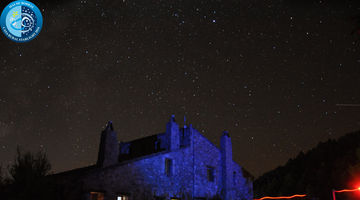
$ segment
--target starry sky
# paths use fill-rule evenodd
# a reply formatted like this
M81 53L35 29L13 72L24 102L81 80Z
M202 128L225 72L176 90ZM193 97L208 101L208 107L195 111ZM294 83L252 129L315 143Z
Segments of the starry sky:
M46 150L55 173L96 163L100 134L108 120L112 120L120 141L127 141L165 131L165 126L171 114L175 114L177 121L182 126L184 114L192 125L217 145L223 130L229 130L233 144L233 159L242 165L256 177L282 164L299 153L315 147L318 142L337 137L360 129L360 33L357 18L360 14L360 2L355 0L177 0L92 0L34 1L44 15L44 26L39 36L29 43L17 44L0 35L0 162L4 166L10 165L14 158L17 144L23 149L35 152L41 149ZM2 9L11 1L5 0L0 3ZM336 104L354 104L349 106Z

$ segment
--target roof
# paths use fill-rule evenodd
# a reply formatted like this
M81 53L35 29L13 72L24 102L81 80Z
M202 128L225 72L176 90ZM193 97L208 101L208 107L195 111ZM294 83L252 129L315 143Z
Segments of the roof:
M98 168L96 165L90 165L90 166L78 168L62 172L50 175L50 177L55 178L65 176L78 177L83 175L90 171L91 171Z
M163 134L155 134L157 135L153 135L138 139L125 143L121 143L120 146L120 150L119 161L121 162L127 160L129 160L148 155L164 151L167 149L161 144L164 142L162 139ZM127 150L127 153L123 152Z

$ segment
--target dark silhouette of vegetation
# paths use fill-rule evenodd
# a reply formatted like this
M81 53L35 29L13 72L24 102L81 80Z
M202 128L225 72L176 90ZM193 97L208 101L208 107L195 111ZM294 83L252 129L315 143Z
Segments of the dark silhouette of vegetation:
M254 191L255 197L288 195L297 194L306 194L318 199L332 199L332 189L338 190L341 189L359 187L359 182L360 170L360 131L343 136L337 140L329 140L323 143L319 143L317 147L305 153L301 152L295 159L291 159L283 166L277 168L259 177L254 183ZM359 199L354 197L357 193L337 194L343 199Z
M8 167L10 177L6 180L4 185L0 191L2 193L1 196L9 200L17 200L40 199L38 200L47 199L55 199L55 193L52 185L48 180L47 176L51 170L51 166L46 154L42 151L37 152L39 153L34 154L30 152L23 152L17 147L17 154L13 164Z
M44 152L40 151L35 155L34 155L30 152L28 152L22 153L20 149L21 148L17 148L17 153L16 158L14 164L9 167L9 172L12 178L14 184L21 184L19 185L28 184L34 181L32 180L40 179L44 177L49 173L51 169L51 165L47 158L46 154Z

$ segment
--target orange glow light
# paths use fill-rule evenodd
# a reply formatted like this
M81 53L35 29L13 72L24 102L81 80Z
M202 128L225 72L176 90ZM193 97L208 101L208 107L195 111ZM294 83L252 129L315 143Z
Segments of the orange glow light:
M356 188L358 189L347 189L335 191L335 192L340 193L345 192L349 192L360 191L360 188Z
M263 197L259 199L255 199L253 200L257 200L272 199L290 199L300 197L304 197L307 195L293 195L291 196L287 196L273 197Z

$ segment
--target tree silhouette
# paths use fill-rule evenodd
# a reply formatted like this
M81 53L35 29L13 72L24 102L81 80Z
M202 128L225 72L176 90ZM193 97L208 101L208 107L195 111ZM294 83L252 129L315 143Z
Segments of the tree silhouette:
M38 153L34 154L30 152L22 152L18 146L16 157L13 164L8 167L10 178L7 188L6 193L7 199L21 200L24 199L53 199L49 197L55 194L52 190L52 184L47 180L46 175L48 175L51 169L51 165L44 151L39 151Z
M51 165L45 153L46 152L40 151L35 155L30 152L28 152L22 153L19 147L17 149L17 153L15 161L13 165L9 167L9 172L13 180L14 185L15 184L27 184L32 182L37 179L44 177L49 173L51 169Z

